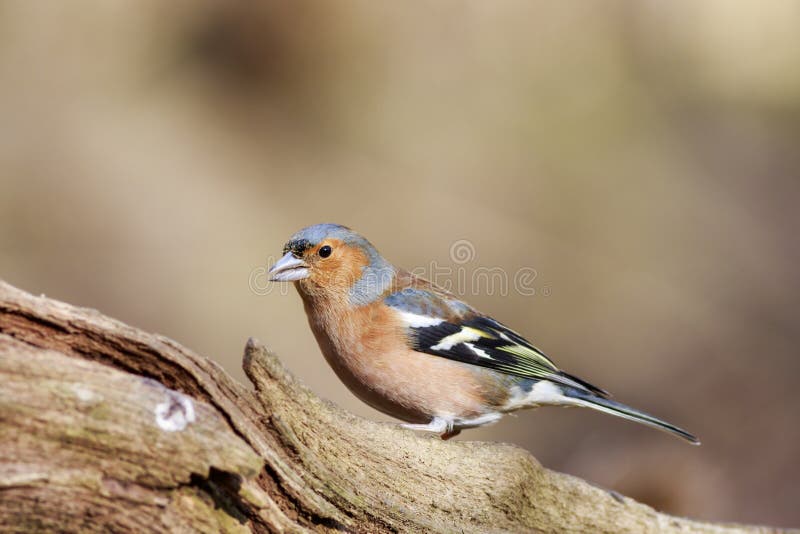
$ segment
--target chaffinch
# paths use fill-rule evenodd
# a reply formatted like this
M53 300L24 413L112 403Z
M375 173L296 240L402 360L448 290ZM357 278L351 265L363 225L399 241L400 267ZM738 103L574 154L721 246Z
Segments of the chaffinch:
M575 406L591 408L672 433L697 445L697 438L678 427L610 399L607 392L557 368L548 357L519 334L428 281L396 267L383 258L369 241L349 228L334 224L319 224L302 229L287 241L281 258L270 268L271 281L294 281L303 302L310 326L325 358L342 381L357 397L376 409L406 422L406 428L437 433L446 440L462 430L494 423L508 412L545 405Z

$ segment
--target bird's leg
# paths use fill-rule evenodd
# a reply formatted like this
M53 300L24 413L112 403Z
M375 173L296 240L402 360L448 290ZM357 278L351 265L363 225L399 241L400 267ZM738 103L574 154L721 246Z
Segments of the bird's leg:
M429 424L402 424L401 426L406 429L436 433L441 435L442 439L447 439L458 434L460 430L453 431L453 422L440 417L433 417Z

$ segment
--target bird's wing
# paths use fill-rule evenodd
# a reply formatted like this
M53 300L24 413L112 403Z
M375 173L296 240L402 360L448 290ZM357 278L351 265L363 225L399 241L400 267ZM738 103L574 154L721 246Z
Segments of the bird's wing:
M423 280L416 279L413 285L398 290L384 297L384 303L396 310L407 331L409 343L414 350L524 378L550 381L580 389L605 397L609 393L578 378L559 370L549 358L520 335L499 322L478 312L449 293Z

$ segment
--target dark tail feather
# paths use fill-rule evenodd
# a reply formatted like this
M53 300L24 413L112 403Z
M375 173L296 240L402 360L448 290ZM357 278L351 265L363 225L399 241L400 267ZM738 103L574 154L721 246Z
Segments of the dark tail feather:
M559 370L557 374L568 379L573 381L588 390L602 397L609 397L612 395L605 390L583 380L575 376Z
M575 404L580 405L643 424L647 425L653 428L674 434L695 445L701 444L697 437L682 429L646 413L609 399L595 395L589 392L579 390L575 388L563 388L563 394L577 402Z

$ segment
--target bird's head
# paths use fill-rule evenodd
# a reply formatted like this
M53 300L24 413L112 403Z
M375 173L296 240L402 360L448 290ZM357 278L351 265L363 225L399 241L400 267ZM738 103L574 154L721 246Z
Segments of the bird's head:
M270 281L295 281L302 296L346 296L351 304L358 305L371 302L380 296L391 283L395 273L394 269L378 252L372 244L359 234L344 226L336 224L317 224L298 231L285 243L282 257L269 269Z

